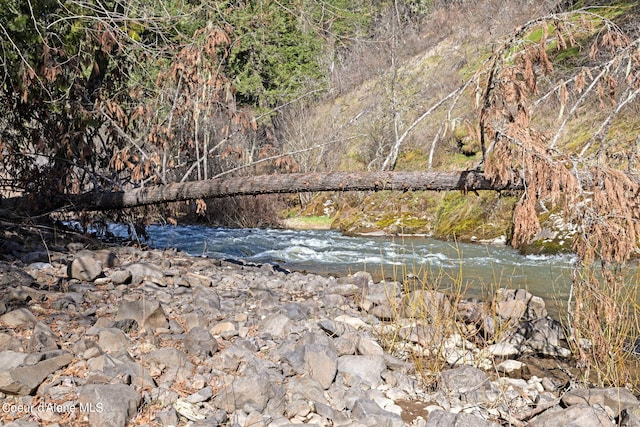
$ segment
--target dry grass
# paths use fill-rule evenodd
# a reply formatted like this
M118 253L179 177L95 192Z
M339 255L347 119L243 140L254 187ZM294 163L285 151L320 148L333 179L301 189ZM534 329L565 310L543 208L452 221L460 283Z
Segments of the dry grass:
M577 366L582 369L584 383L600 386L625 386L636 392L640 391L640 360L638 356L640 332L640 308L638 304L639 281L637 276L630 279L609 267L601 269L583 267L576 270L572 291L573 297L571 301L567 318L568 325L573 333L570 343L577 360Z
M459 267L452 271L447 271L443 268L430 268L402 265L396 272L395 277L402 279L390 282L387 291L388 304L392 314L387 322L379 331L379 340L385 349L393 354L410 361L426 384L432 384L443 370L463 365L472 365L485 369L494 369L493 360L486 349L487 346L502 341L512 330L513 322L496 315L495 305L491 302L479 302L466 299L471 283L463 278L463 254L458 250ZM491 301L497 289L505 286L499 282L483 285L486 301ZM401 282L402 297L398 299L395 287Z

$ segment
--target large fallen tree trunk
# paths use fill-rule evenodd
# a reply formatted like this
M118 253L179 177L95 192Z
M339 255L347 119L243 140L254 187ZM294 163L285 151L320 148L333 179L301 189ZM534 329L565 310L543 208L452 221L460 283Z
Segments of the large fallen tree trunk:
M67 195L45 200L24 197L5 199L0 199L0 211L31 213L58 210L78 211L83 210L111 210L177 201L244 195L330 191L370 191L393 190L399 191L422 190L448 191L453 190L473 191L478 190L509 190L522 189L521 183L513 183L499 186L486 179L482 173L477 171L458 171L456 172L351 172L307 173L229 177L208 180L152 186L117 192L91 192L75 195Z

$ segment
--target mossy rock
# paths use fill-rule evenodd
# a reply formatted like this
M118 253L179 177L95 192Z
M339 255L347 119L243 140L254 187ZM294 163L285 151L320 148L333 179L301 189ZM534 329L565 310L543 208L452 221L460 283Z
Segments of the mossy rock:
M544 239L546 240L539 239L519 248L521 254L526 255L554 255L568 253L572 252L572 241L565 239Z

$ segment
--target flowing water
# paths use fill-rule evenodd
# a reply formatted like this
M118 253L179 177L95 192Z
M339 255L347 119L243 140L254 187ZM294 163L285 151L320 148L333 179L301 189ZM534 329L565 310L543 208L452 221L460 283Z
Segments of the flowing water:
M492 245L455 243L420 237L349 237L332 230L235 229L198 226L163 226L153 225L149 227L150 244L157 248L177 248L192 255L276 264L287 269L325 274L343 275L362 270L370 272L377 281L383 277L402 281L408 274L429 280L439 275L438 286L445 289L461 284L467 289L466 296L481 298L494 291L497 287L524 288L536 295L542 296L552 306L567 299L570 285L570 276L575 258L570 255L546 256L524 256L509 247ZM111 231L117 235L126 236L126 226L115 226Z

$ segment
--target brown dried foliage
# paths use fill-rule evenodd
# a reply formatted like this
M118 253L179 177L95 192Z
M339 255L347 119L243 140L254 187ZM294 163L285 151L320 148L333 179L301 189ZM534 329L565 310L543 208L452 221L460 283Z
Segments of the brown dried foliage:
M580 69L575 75L549 87L554 68L549 56L549 40L556 39L558 50L579 44L573 25L567 23L568 16L530 22L522 28L494 54L489 71L477 76L478 80L486 79L486 89L480 115L480 126L486 176L498 183L525 182L525 189L514 213L514 229L512 244L516 248L530 241L540 230L538 206L543 203L561 204L567 222L577 224L579 230L574 247L581 258L623 262L638 248L640 204L640 186L635 179L611 166L605 155L607 122L601 126L601 131L582 147L584 153L593 145L600 148L592 159L556 149L555 144L565 123L556 129L541 131L535 129L536 119L532 118L533 102L555 91L559 105L559 121L563 117L565 109L571 108L566 120L570 119L578 108L589 100L599 104L602 111L610 111L609 122L637 90L640 65L637 40L633 43L612 25L591 43L590 56L599 60L591 66ZM540 42L522 42L524 36L539 28L543 29ZM541 81L545 81L544 94L540 95Z

